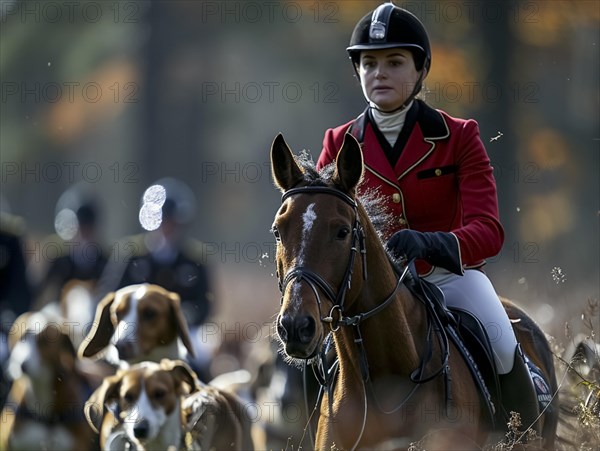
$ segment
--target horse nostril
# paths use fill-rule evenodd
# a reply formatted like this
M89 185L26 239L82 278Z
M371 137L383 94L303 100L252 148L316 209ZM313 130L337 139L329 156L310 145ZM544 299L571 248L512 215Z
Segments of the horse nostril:
M306 344L310 342L313 338L315 334L316 328L316 324L314 318L309 316L305 316L298 320L297 331L300 342Z
M290 330L292 324L292 320L290 316L286 315L280 315L277 324L277 332L280 338L283 342L287 342L288 338L288 330Z
M293 342L304 345L310 343L314 337L316 332L316 321L310 316L293 317L290 315L281 315L277 323L277 331L280 338L284 343L288 343Z

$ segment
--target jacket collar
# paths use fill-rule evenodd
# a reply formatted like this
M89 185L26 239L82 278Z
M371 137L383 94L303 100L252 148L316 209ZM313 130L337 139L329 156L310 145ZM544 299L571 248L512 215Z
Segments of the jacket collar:
M432 141L449 138L450 134L450 131L445 119L441 112L429 106L421 100L417 100L419 107L417 122L421 129L424 138L422 139Z
M450 131L445 119L441 112L430 107L421 100L417 100L418 114L413 130L394 168L392 168L379 144L371 126L366 124L366 114L362 114L357 120L356 129L361 130L359 141L368 143L369 151L363 155L367 169L383 180L394 185L429 156L435 150L437 141L449 138Z

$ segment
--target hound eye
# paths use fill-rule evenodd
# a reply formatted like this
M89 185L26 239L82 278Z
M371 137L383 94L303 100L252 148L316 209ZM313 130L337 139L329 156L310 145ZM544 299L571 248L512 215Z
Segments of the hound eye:
M154 398L158 400L163 399L166 393L164 390L161 389L154 391Z
M150 321L156 318L158 314L156 310L147 308L149 309L143 309L141 312L141 319L146 321Z
M126 393L123 397L124 401L129 404L133 403L135 399L134 395L131 393Z
M45 334L39 334L36 338L36 343L39 348L43 349L48 348L48 347L51 342L52 341L47 340L45 336Z
M350 229L347 227L342 227L338 232L337 237L335 237L339 240L342 240L346 238L349 234L350 233Z

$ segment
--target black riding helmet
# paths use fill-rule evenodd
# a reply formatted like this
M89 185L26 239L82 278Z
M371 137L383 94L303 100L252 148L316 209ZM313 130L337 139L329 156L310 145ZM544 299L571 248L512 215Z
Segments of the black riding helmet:
M402 47L411 50L414 56L416 69L421 70L424 66L428 71L431 63L431 50L427 32L419 19L409 11L394 5L392 2L386 2L367 14L358 22L353 31L347 51L354 65L358 65L360 52L364 50L370 50Z
M355 72L358 77L358 69L360 52L364 50L371 50L393 48L405 48L411 51L415 64L415 68L421 72L418 80L412 92L401 106L394 111L401 110L410 104L414 98L421 90L425 73L424 69L429 70L431 63L431 50L428 35L423 25L417 17L405 9L396 6L390 2L386 2L362 18L355 27L351 37L350 44L347 50L352 61Z

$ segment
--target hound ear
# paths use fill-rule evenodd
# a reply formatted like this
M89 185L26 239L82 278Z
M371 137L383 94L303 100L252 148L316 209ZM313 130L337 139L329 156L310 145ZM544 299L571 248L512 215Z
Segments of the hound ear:
M50 336L58 337L60 348L59 358L57 363L60 365L61 370L65 371L67 374L75 370L77 354L74 346L68 331L50 324L46 328L54 326L57 330L57 332Z
M114 331L114 325L112 324L110 308L115 299L116 293L111 291L100 302L97 307L95 317L91 329L79 347L78 354L79 358L86 357L91 357L95 355L105 348L109 343Z
M106 377L100 386L92 394L86 402L84 406L84 415L90 426L96 433L99 433L103 419L106 413L109 402L113 400L118 400L119 392L122 379L122 374L117 373L116 375Z
M271 151L271 170L276 186L283 192L284 192L295 186L303 180L303 173L295 160L291 150L285 141L282 134L280 132L275 138L272 144Z
M333 178L334 182L348 193L354 193L362 177L364 166L362 151L358 142L351 134L346 133L343 144L338 154L336 161L336 169Z
M196 392L200 390L202 384L197 375L188 364L181 360L162 359L160 363L161 367L172 374L179 387L178 387L181 392L188 394ZM184 384L187 384L188 388L186 391Z
M187 322L183 314L180 304L181 304L180 297L177 293L173 292L169 292L168 297L171 304L171 310L177 324L178 334L189 353L193 357L195 357L195 352L192 343Z
M22 340L25 335L27 331L27 325L29 318L32 314L31 312L25 312L17 317L12 324L8 333L8 347L10 352L18 342Z

